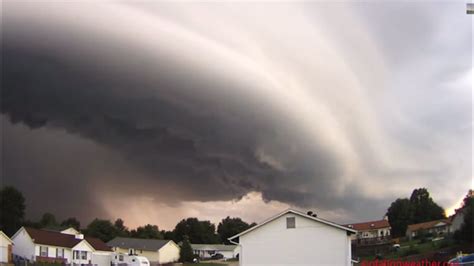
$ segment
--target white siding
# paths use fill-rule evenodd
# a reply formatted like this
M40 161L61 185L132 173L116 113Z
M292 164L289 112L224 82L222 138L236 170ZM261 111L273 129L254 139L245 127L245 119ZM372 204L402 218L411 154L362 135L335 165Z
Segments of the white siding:
M169 241L169 242L159 249L158 254L159 252L159 262L160 264L164 264L172 262L176 262L179 260L180 254L180 249L173 241Z
M217 253L219 253L223 255L225 259L229 259L234 258L234 251L224 251L220 250L222 251L217 251Z
M86 259L82 259L82 257L77 258L73 258L72 260L74 263L85 264L90 263L88 262L92 260L92 254L93 248L87 243L88 242L84 240L80 242L77 245L72 248L72 252L74 253L74 251L86 251L87 253L87 257Z
M284 265L350 265L351 252L350 249L350 237L348 237L346 231L294 214L288 213L248 233L241 236L239 241L241 248L240 257L241 265L245 266ZM296 217L296 228L290 229L286 229L286 217Z
M31 239L24 228L22 228L16 233L12 239L14 243L13 247L13 251L12 253L17 256L33 261L34 260L35 250L35 246Z
M64 230L63 230L60 232L64 234L75 235L80 234L77 230L71 227L69 228L68 228Z
M450 232L453 233L461 228L461 227L464 222L464 214L461 210L461 212L457 213L454 217L451 223L450 228Z
M6 238L2 232L0 232L0 262L3 263L7 263L9 258L8 259L8 254L9 246L11 246L12 242L7 238Z
M34 256L40 256L40 247L47 247L48 249L48 257L52 258L56 258L57 254L57 249L64 249L64 255L63 257L70 263L72 260L71 250L67 248L63 247L51 246L47 245L35 244L34 247Z
M92 264L96 264L99 266L110 266L111 262L112 254L112 252L101 251L97 251L92 253Z

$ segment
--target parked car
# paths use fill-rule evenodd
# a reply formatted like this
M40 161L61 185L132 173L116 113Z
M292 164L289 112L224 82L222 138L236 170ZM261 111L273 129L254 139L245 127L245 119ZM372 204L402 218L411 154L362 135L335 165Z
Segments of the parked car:
M222 254L218 253L215 254L211 256L213 257L210 258L215 259L223 259L224 257Z

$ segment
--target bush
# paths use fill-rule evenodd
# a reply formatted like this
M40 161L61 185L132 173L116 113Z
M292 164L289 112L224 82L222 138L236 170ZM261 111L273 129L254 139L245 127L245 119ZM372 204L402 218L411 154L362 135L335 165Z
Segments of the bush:
M189 239L187 236L184 236L181 247L180 252L180 262L192 262L194 258L194 256L192 248L190 244Z

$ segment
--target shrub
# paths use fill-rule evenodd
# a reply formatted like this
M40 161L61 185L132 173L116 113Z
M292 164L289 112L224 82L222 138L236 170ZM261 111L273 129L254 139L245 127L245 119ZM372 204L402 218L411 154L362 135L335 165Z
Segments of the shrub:
M183 262L192 262L194 258L193 250L192 249L189 240L190 239L186 236L184 236L184 239L183 239L180 251L180 261Z

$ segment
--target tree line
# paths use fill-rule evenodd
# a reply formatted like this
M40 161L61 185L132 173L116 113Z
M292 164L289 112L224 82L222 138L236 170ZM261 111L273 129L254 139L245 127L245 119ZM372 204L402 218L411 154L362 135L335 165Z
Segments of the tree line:
M10 236L14 234L22 225L37 228L48 228L53 229L61 227L73 227L81 231L87 236L97 237L106 242L118 236L152 239L171 239L178 243L185 239L194 244L213 244L222 243L229 244L227 238L239 233L255 225L255 223L249 224L241 219L228 217L221 220L217 227L209 221L191 217L184 219L177 223L173 230L160 230L157 225L146 224L130 230L120 218L113 222L109 220L96 218L83 228L77 218L71 217L59 222L52 213L45 213L39 221L24 220L24 215L26 207L23 195L16 188L7 186L0 189L0 229ZM419 188L414 190L409 198L399 198L392 202L386 213L391 227L391 236L396 237L404 236L408 225L446 218L445 210L433 200L426 188ZM473 218L472 213L474 204L474 200L471 196L471 190L463 201L464 216L464 225L454 236L461 240L472 242Z
M434 201L426 188L414 189L410 198L399 198L392 202L388 209L386 214L391 228L391 233L393 237L401 237L405 235L408 225L420 223L447 218L444 209L436 203ZM473 242L473 217L474 199L471 195L472 191L470 190L464 199L461 207L464 211L464 222L460 230L454 233L456 239L469 242Z
M26 226L41 229L56 229L68 227L72 227L81 231L84 235L98 238L105 242L107 242L116 237L129 237L151 239L166 239L173 240L177 243L181 242L186 236L190 243L197 244L220 244L218 243L230 244L227 238L239 233L255 225L255 223L250 224L237 217L227 217L221 220L217 227L208 220L202 220L192 217L184 219L177 223L174 229L169 231L165 230L160 230L157 225L148 224L140 226L135 229L129 229L125 224L124 220L118 218L113 222L107 219L102 219L96 218L84 227L81 227L80 221L74 217L70 217L59 222L52 213L44 213L41 218L37 221L26 220L24 216L26 207L25 203L25 199L20 191L15 188L7 185L0 190L0 230L4 231L7 235L12 236L22 226Z

